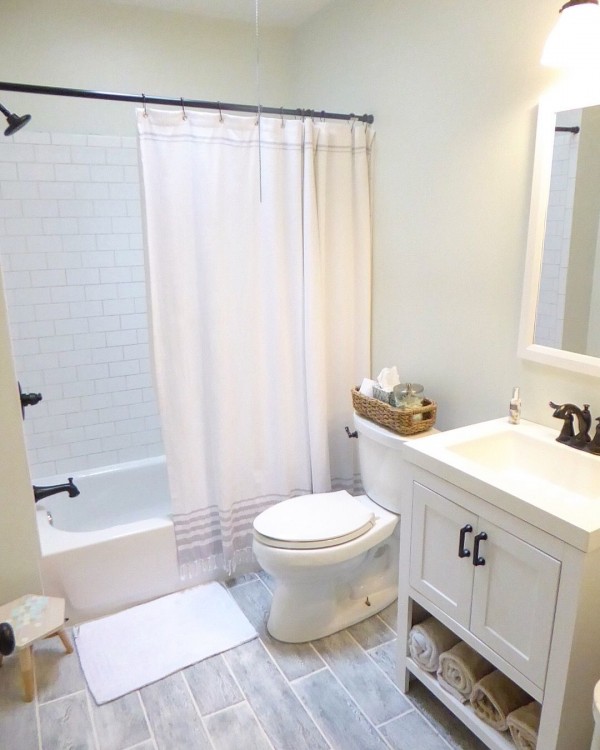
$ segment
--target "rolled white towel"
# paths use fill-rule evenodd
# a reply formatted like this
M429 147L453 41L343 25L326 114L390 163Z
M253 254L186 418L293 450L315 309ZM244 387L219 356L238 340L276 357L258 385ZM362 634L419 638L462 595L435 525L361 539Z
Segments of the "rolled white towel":
M508 729L507 716L518 708L531 702L531 697L501 672L495 670L478 681L473 688L470 699L471 706L478 717L498 731L504 731Z
M450 649L459 641L458 637L435 618L431 617L412 627L409 633L408 642L410 655L420 668L431 673L437 671L439 664L439 658L441 653Z
M439 664L437 675L440 686L463 703L469 700L475 683L494 669L493 665L462 641L440 655Z
M508 715L507 722L512 738L517 750L535 750L537 742L541 711L541 705L535 701L533 701L527 705L520 707Z

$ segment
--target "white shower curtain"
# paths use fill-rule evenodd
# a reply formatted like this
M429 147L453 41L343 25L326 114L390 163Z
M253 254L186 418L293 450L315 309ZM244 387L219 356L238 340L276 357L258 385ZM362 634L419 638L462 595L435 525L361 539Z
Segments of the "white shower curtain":
M369 169L372 132L361 124L317 122L262 117L258 127L256 117L207 114L141 110L137 113L145 205L147 266L154 373L163 430L179 562L184 577L231 575L239 565L252 562L252 522L258 513L279 500L303 493L353 487L356 479L354 445L343 432L352 415L350 388L370 373L370 202Z

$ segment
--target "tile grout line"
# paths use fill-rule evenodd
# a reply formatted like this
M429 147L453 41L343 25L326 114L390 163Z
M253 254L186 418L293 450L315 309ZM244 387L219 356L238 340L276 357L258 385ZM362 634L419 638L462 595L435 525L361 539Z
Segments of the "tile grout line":
M232 670L223 653L223 661L228 671L244 699L242 702L246 703L256 720L259 727L272 750L276 750L273 745L267 733L254 709ZM240 705L239 704L232 704L234 705Z
M135 691L137 693L140 705L147 725L151 740L155 750L158 750L158 747L152 725L149 719L148 713L144 702L141 694L141 690L139 689Z
M330 744L319 727L294 690L292 684L288 679L275 659L273 658L265 644L259 636L258 640L262 648L265 652L268 658L272 663L290 689L294 697L305 712L315 727L317 731L323 738L327 746L331 748ZM241 694L245 695L244 690ZM276 747L274 750L278 750Z
M325 669L331 674L333 678L347 695L351 703L355 706L356 710L365 720L382 740L387 748L392 748L389 744L379 732L377 728L364 712L358 705L351 694L338 678L328 664ZM307 712L316 727L321 731L317 722L308 708L297 694L292 683L289 683L296 696ZM325 738L329 746L332 747L326 738ZM306 675L306 677L310 677L314 675ZM324 670L319 670L319 672L326 671Z
M100 750L100 745L96 725L94 719L93 712L91 709L90 701L94 699L92 697L88 689L85 692L86 705L87 711L91 726L93 739L97 750Z
M210 732L209 732L203 717L200 711L190 686L186 678L184 673L184 669L180 670L180 674L186 689L191 700L195 710L200 720L211 747L215 750L219 750L215 747Z

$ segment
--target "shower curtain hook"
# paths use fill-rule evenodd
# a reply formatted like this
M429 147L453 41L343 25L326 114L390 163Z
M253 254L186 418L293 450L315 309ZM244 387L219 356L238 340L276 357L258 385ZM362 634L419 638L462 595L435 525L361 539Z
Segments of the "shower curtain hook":
M323 109L321 112L321 122L325 122L325 112Z
M221 123L224 121L224 120L221 107L221 103L219 102L217 102L219 111L219 119Z
M146 100L145 95L146 94L142 93L143 105L143 116L147 118L148 116L148 114L146 106Z
M183 98L180 98L181 105L182 109L182 118L183 120L187 120L187 117L185 109L184 102Z
M354 132L354 128L356 121L356 116L354 113L350 113L349 120L351 126L351 130L352 134Z
M281 125L280 126L281 128L285 128L285 122L283 114L283 107L281 107L280 110Z

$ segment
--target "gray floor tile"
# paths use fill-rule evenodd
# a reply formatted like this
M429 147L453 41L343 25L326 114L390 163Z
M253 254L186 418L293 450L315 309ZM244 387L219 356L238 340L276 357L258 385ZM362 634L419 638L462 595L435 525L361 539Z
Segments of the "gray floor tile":
M397 646L396 639L369 650L368 654L379 667L388 677L394 684L398 685L397 664Z
M230 592L248 619L255 628L266 647L275 660L282 671L289 680L304 676L324 667L324 663L309 643L293 644L283 643L272 638L266 629L266 625L271 603L271 594L261 581L257 581L233 588Z
M275 583L273 578L270 574L263 570L261 570L258 574L259 577L271 592L274 590Z
M228 588L232 588L236 586L241 585L248 582L253 580L257 580L257 573L248 573L243 575L232 578L225 581L225 586Z
M397 600L380 612L379 615L390 628L396 633L397 631L398 603Z
M66 654L61 641L58 637L38 641L33 645L34 661L34 668L36 677L38 700L44 702L65 696L86 688L86 683L76 650L70 654ZM67 631L72 643L73 641L73 632Z
M25 703L23 697L18 656L14 654L9 657L5 657L0 671L0 748L16 747L20 750L39 750L35 702Z
M412 711L392 721L379 729L394 750L441 750L448 750L448 746L440 736L432 729L418 712Z
M314 642L314 646L334 673L369 719L376 725L394 718L407 710L407 701L392 682L373 662L358 644L350 637L345 630Z
M293 687L334 750L384 750L386 745L378 733L328 669L294 682Z
M240 691L221 654L199 662L184 670L183 674L190 688L201 714L205 715L227 708L244 700L244 697Z
M224 657L271 742L276 750L290 750L290 738L293 738L293 750L324 750L327 745L289 685L280 673L267 652L259 640L254 640L227 652Z
M379 646L396 638L395 634L379 616L375 615L346 629L363 649L367 650L376 646Z
M445 739L451 747L457 750L486 750L486 746L445 707L441 702L437 700L425 686L414 678L410 684L410 688L407 697L410 701L428 720Z
M98 740L99 750L123 750L146 740L151 737L142 706L139 693L135 692L100 706L96 705L94 699L90 695L90 708Z
M43 750L71 750L75 748L79 750L94 750L95 746L91 719L88 709L87 697L85 691L80 692L39 706L40 726Z
M271 750L272 747L250 708L247 703L242 703L205 718L207 728L215 750L266 750Z
M177 673L143 688L140 692L148 717L158 750L211 750L211 745L186 683L181 673Z

